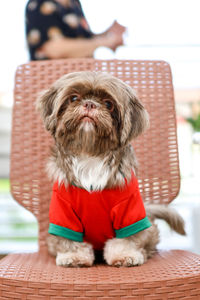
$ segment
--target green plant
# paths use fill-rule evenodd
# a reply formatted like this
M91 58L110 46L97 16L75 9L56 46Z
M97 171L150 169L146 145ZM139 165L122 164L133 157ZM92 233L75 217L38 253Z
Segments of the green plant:
M187 118L187 120L192 126L194 131L200 131L200 112L197 117L196 119L195 117L195 119L191 117L192 118Z
M10 189L10 183L9 179L1 179L0 177L0 193L5 193L5 192L9 193Z

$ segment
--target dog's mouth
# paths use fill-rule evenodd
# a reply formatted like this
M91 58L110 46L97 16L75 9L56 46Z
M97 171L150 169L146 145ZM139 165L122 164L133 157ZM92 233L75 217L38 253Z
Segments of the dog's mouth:
M95 123L95 121L92 117L88 115L85 115L80 118L80 122L86 122L91 123Z

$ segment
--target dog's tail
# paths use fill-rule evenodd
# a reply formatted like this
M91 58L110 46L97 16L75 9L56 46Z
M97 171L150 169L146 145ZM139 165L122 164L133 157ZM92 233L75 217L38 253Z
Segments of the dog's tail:
M149 218L149 219L153 221L155 219L161 219L165 221L169 224L170 228L182 235L186 235L185 228L184 230L185 224L183 219L174 209L167 207L169 206L161 205L147 205L145 206L147 215Z

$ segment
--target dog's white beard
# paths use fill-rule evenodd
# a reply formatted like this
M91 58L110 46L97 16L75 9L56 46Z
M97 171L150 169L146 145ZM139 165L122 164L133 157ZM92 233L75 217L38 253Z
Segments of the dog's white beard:
M74 174L76 178L80 183L81 186L85 189L90 192L91 191L103 190L107 184L108 180L110 176L110 168L105 163L106 158L103 159L99 157L98 157L79 156L81 157L74 157L72 161L72 166Z
M96 139L96 130L93 123L89 122L84 122L83 124L82 122L76 133L77 137L75 139L74 144L78 143L77 144L78 150L80 147L81 152L89 153L94 152Z
M92 130L94 130L94 124L91 122L82 122L80 126L80 129L85 131L88 132Z

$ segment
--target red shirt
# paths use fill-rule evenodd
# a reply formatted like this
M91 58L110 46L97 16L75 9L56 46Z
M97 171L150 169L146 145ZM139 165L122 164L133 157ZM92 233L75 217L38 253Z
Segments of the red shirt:
M71 185L66 188L64 184L59 185L57 181L53 187L53 192L50 207L49 217L50 217L49 233L67 238L76 241L81 242L85 241L92 244L95 249L103 249L106 240L113 238L113 237L122 238L132 235L151 226L151 224L146 216L146 214L141 196L139 190L138 183L136 177L133 175L129 184L125 184L124 188L106 189L102 191L95 191L89 192L81 188Z

